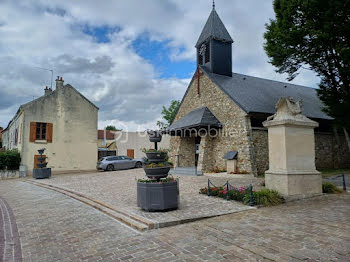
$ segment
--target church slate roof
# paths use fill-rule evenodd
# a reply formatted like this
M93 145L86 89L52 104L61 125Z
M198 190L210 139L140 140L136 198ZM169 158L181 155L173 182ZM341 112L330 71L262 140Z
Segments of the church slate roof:
M200 107L190 112L168 127L166 131L168 132L170 131L174 131L192 128L203 127L211 126L212 127L219 127L219 129L222 125L220 122L214 115L207 107Z
M199 45L209 38L211 38L222 41L227 42L233 43L233 41L230 35L227 30L214 8L213 9L205 25L197 42L195 47L199 48Z
M303 114L308 117L321 119L332 120L333 118L329 116L321 110L323 106L316 93L316 89L308 87L275 81L241 74L233 73L231 77L212 73L201 65L200 67L213 82L217 85L239 106L247 113L261 113L274 114L276 111L275 106L278 100L282 97L291 97L302 100L302 106Z

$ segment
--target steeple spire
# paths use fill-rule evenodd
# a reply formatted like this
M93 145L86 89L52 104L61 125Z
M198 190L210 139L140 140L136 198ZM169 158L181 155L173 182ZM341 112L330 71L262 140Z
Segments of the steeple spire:
M215 9L215 3L213 0L213 9L206 23L198 40L195 47L199 47L202 43L210 38L211 38L225 42L233 43L233 41L227 30L218 15Z

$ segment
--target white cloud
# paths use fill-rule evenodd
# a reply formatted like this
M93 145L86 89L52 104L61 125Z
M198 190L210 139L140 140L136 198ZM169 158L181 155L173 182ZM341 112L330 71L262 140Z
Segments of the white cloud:
M133 0L106 0L98 2L94 0L78 0L74 1L44 0L2 0L0 6L0 82L0 126L5 126L12 117L19 105L41 95L45 86L50 84L51 73L35 67L53 68L55 75L63 75L66 83L70 83L100 107L99 126L111 124L128 126L128 130L135 130L139 124L142 128L153 127L159 118L162 105L169 105L172 99L181 99L185 91L190 79L160 79L155 65L151 64L135 52L132 46L134 40L145 34L153 41L167 41L170 50L169 57L174 61L186 60L195 61L195 43L211 10L210 1L204 0L191 1L183 0L149 0L145 1ZM217 10L219 14L235 42L233 46L233 71L271 79L284 80L285 76L276 74L263 50L263 42L264 24L273 16L272 1L249 0L244 2L240 1L221 0L217 2ZM100 44L95 37L84 33L85 26L92 27L106 26L113 29L109 34L110 42ZM318 80L311 72L304 72L293 83L315 86Z

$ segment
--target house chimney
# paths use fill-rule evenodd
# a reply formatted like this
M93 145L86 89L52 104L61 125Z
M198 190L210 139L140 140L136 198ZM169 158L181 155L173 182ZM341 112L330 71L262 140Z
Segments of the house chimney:
M64 81L62 77L58 76L57 77L56 81L55 79L56 83L56 89L63 88L63 85Z
M49 89L47 85L44 90L45 91L45 95L47 95L51 93L52 93L52 89L50 87Z

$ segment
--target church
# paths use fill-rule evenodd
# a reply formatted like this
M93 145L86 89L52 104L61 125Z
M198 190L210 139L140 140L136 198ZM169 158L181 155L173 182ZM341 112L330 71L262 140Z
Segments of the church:
M350 166L350 152L346 145L344 135L333 128L333 119L322 111L323 104L318 98L316 90L312 88L245 75L232 72L232 48L233 40L224 25L213 6L212 10L195 46L197 53L197 68L184 95L173 123L163 132L171 135L169 159L175 164L175 169L198 173L226 169L226 161L223 157L229 152L235 152L237 164L234 173L244 173L263 174L268 168L268 135L267 130L261 123L276 112L275 106L280 97L291 97L296 100L301 100L304 115L319 123L319 127L315 129L316 168L337 168Z

